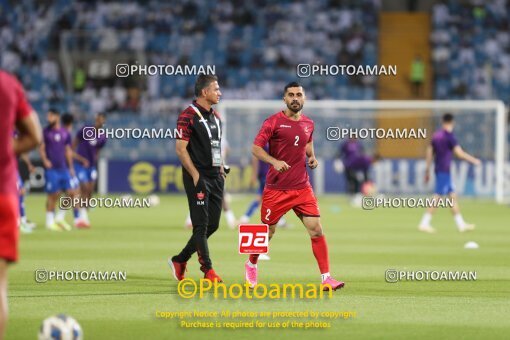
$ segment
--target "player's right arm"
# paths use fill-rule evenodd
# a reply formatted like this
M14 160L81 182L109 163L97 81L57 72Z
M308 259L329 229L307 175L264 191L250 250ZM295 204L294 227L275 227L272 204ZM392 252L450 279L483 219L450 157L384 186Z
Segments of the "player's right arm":
M193 178L194 185L196 186L199 180L200 175L196 167L195 167L187 150L188 141L181 139L177 139L176 144L176 151L177 155L183 166Z
M73 161L74 157L73 158L74 153L71 147L71 146L70 142L67 146L66 144L65 152L65 156L70 174L74 177L75 175L74 165Z
M432 163L433 157L433 149L431 145L429 145L426 150L426 162L425 179L425 183L429 183L428 182L430 178L430 171Z
M191 137L193 120L194 114L187 114L185 110L179 116L177 122L177 128L181 133L181 137L176 140L176 153L181 163L184 168L192 177L195 186L197 186L201 175L193 163L187 149L188 144Z
M278 160L271 156L261 147L255 144L252 147L252 154L258 159L267 163L271 164L275 169L276 170L280 172L283 172L289 169L291 167L286 162L279 160Z
M468 153L463 150L460 145L456 145L453 150L455 156L459 158L467 161L475 165L479 165L482 163L481 162L478 158L474 157Z
M277 172L283 172L289 169L291 167L286 162L276 159L267 153L263 148L263 147L267 145L273 133L273 121L270 117L264 121L264 122L255 139L254 143L252 147L252 154L258 159L264 162L271 164Z

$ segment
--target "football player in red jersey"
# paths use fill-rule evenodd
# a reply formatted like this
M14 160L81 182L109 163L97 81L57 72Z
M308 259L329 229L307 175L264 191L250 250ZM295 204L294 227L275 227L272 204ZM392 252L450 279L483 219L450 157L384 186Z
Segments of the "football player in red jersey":
M301 220L306 228L311 238L312 249L321 273L321 281L325 286L323 290L343 288L344 282L335 280L330 276L327 244L320 220L320 214L316 198L313 192L306 169L307 164L313 170L319 165L314 153L312 134L314 130L314 122L302 113L303 106L306 98L304 88L296 82L292 82L285 87L283 100L288 108L274 114L265 120L254 142L252 152L254 156L272 166L267 174L266 183L262 198L261 217L262 222L269 225L269 239L273 236L278 222L285 213L292 209ZM257 283L257 266L258 254L252 254L245 264L245 278L253 288ZM264 151L264 146L269 143L269 152Z
M17 261L18 255L17 247L18 243L18 233L19 213L17 181L18 172L16 156L35 148L41 141L41 128L37 116L26 100L23 88L16 78L0 69L0 105L1 109L0 130L0 178L2 182L0 186L0 339L3 339L5 327L7 320L7 264ZM17 130L17 138L13 138L15 129Z

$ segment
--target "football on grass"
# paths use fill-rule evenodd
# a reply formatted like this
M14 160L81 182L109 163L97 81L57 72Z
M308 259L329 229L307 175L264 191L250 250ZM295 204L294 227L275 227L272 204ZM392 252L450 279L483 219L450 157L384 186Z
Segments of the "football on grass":
M62 314L57 315L49 317L44 320L41 326L38 337L39 340L79 340L83 339L83 335L81 327L75 319L69 316Z

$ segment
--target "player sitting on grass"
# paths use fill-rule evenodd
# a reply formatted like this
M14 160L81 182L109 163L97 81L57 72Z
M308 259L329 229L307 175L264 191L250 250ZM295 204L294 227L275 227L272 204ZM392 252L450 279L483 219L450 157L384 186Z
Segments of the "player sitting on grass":
M453 133L454 123L454 118L452 114L446 112L442 119L442 128L434 133L431 144L427 149L426 160L425 182L429 182L429 176L432 159L434 159L436 183L435 184L435 193L433 197L434 202L437 202L441 196L448 196L453 200L454 204L451 209L458 229L461 232L469 231L474 229L474 225L466 223L461 215L450 172L452 157L454 155L475 165L480 165L480 160L465 152L458 143ZM435 230L430 224L432 216L437 207L429 207L427 211L423 216L419 226L420 231L434 234Z

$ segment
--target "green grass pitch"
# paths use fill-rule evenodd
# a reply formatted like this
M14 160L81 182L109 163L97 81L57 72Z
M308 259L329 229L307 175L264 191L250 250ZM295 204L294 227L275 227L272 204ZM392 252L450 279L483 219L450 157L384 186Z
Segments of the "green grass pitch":
M333 299L315 300L265 300L183 299L176 294L177 285L167 265L167 257L177 253L184 245L190 234L183 226L187 207L184 196L162 196L160 206L147 209L96 209L90 213L93 229L54 233L44 230L44 195L30 195L27 200L27 215L39 225L34 234L20 236L20 261L9 269L9 300L10 316L6 339L35 339L43 318L59 313L66 313L76 318L83 327L85 339L203 339L208 336L224 339L316 339L320 337L357 339L374 338L408 339L427 338L451 338L508 339L510 332L510 284L509 207L497 205L490 201L465 199L460 201L465 220L477 224L475 232L459 234L448 210L439 211L432 220L439 233L432 235L419 233L416 228L423 211L419 209L381 209L370 211L352 208L344 196L323 196L319 198L323 224L329 245L331 270L335 277L346 282L346 288L335 292ZM177 320L158 319L154 314L158 311L307 311L356 311L356 318L332 321L330 329L225 329L209 331L202 329L182 329ZM265 283L317 283L319 275L307 233L290 212L287 216L293 228L278 230L270 245L271 261L259 261L259 281ZM227 228L223 219L220 228L209 242L214 266L226 283L243 283L245 257L237 253L237 233ZM384 273L391 268L402 270L462 270L477 271L477 281L461 282L411 282L385 283ZM56 281L40 284L35 282L34 271L42 268L50 270L111 270L127 272L127 282ZM243 213L252 195L233 196L232 206L237 215ZM187 276L197 279L201 277L195 255L189 263ZM475 241L481 246L476 251L462 248L467 241Z

